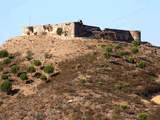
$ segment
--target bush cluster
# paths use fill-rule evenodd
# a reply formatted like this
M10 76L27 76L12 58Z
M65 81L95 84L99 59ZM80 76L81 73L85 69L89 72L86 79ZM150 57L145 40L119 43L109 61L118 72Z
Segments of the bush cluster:
M28 77L26 72L22 72L20 75L20 79L23 80L27 80L28 78Z
M62 28L58 28L57 31L57 33L60 37L62 35L63 31L63 29Z
M1 50L0 53L0 58L8 57L9 55L8 51L6 50Z
M13 61L9 58L7 58L3 60L3 64L9 64Z
M0 85L0 90L4 92L9 92L12 88L12 83L8 80L3 81Z
M43 71L44 69L44 72L49 74L54 72L54 67L50 64L46 65L45 64Z
M32 65L28 67L27 71L30 73L32 73L36 72L36 68Z
M105 50L104 55L106 58L110 58L111 56L111 52L112 54L113 50L112 46L107 46L103 49Z
M136 53L140 52L139 51L138 47L135 47L135 46L131 48L132 53L136 54Z
M148 116L148 114L143 112L141 113L139 113L138 116L138 120L147 120Z
M137 63L137 67L142 68L143 68L147 65L146 64L145 62L141 60L141 61Z
M128 62L133 64L134 62L135 64L135 59L132 57L128 57L127 60Z
M11 72L15 74L19 71L20 67L18 65L14 65L12 66L11 67Z
M36 66L40 66L42 64L40 60L33 60L33 64Z

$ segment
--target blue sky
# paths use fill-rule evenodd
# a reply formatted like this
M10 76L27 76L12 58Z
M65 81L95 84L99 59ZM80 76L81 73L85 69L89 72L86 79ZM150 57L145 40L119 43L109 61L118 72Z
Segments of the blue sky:
M152 44L160 46L160 34L159 36L160 30L160 1L158 0L101 0L0 0L1 4L0 5L0 43L2 43L6 40L12 37L20 35L22 31L23 26L28 25L42 24L55 23L70 21L76 21L82 19L84 23L99 26L103 28L107 27L112 28L128 29L135 30L137 29L142 31L142 40L151 42Z

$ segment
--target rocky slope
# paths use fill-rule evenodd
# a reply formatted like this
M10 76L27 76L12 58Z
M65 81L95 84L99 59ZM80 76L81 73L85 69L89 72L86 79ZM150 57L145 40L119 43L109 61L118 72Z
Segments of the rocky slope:
M5 93L0 91L0 119L13 120L18 120L22 119L27 120L90 120L159 120L160 116L159 114L160 109L158 105L151 101L152 98L160 92L160 49L145 44L139 45L136 44L97 40L63 40L50 37L38 36L30 37L21 37L15 38L7 42L0 48L8 50L8 51L13 54L17 53L21 61L15 61L19 65L22 63L26 65L33 60L27 60L26 57L28 51L32 52L32 59L38 59L42 62L42 66L47 63L52 64L59 73L59 74L50 77L48 82L45 82L33 77L33 82L26 86L25 81L17 80L16 82L12 79L13 89L15 85L23 86L18 93L8 95ZM23 94L28 92L29 88L32 89L32 94ZM5 67L9 68L9 65ZM25 90L21 89L25 87Z

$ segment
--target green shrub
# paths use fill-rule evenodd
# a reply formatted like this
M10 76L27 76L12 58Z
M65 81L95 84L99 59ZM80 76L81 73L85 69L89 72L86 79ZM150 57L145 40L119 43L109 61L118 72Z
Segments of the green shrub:
M48 64L49 65L45 65L43 70L45 71L43 72L50 74L48 73L53 73L54 71L54 67L52 65Z
M106 58L110 58L111 56L112 51L113 52L112 46L108 46L104 47L105 52L104 50L104 55Z
M119 105L120 109L125 110L128 108L128 104L124 103Z
M6 80L9 79L9 75L7 74L2 74L1 77L2 80Z
M42 64L40 60L33 60L33 64L36 66L40 66Z
M136 53L140 52L139 51L138 47L132 47L131 49L132 53L136 54Z
M127 62L132 63L132 64L136 62L135 61L133 57L128 57L127 60Z
M57 30L57 34L61 36L63 32L63 29L62 28L58 28Z
M10 58L7 58L3 60L3 64L10 64L12 62Z
M137 63L137 67L142 68L144 68L146 65L147 64L143 61L139 61L141 62Z
M106 46L105 48L105 52L111 53L112 51L113 53L113 49L112 46Z
M138 120L147 120L148 116L148 114L143 112L141 113L139 113L138 116Z
M6 50L1 50L0 53L0 58L8 57L9 55L8 51Z
M40 79L46 81L47 79L46 75L42 74L40 77Z
M28 78L28 77L26 72L22 72L20 75L20 79L23 80L27 80Z
M32 65L28 67L27 71L30 73L32 73L36 72L36 68Z
M2 82L0 86L0 90L4 92L7 92L11 90L12 88L12 83L8 80L6 80Z
M18 69L20 69L18 65L15 65L11 66L11 72L15 74L20 70Z
M132 45L137 47L138 46L140 45L140 41L136 40L134 40L133 42L132 40Z

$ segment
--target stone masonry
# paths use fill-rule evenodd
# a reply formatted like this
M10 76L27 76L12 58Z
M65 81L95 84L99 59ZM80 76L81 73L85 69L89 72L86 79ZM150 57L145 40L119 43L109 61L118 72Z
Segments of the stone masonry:
M84 25L82 21L81 20L77 22L72 22L57 24L50 24L44 25L30 26L24 27L23 31L23 35L44 35L59 36L75 38L76 37L92 38L99 39L108 39L112 40L125 41L130 42L134 40L138 40L141 41L141 32L139 31L120 30L116 29L112 29L106 28L103 30L100 29L100 27L94 26Z

